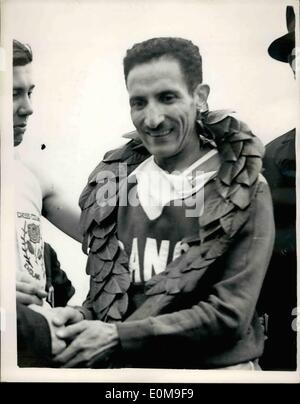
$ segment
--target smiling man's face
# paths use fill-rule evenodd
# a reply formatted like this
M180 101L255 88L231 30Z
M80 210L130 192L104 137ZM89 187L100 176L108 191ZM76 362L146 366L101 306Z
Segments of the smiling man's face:
M18 146L22 142L23 138L26 128L28 118L33 112L31 101L31 96L34 86L32 79L32 70L31 63L21 66L13 66L13 118L14 140L14 146Z
M157 161L170 158L181 153L184 155L191 144L192 137L197 137L195 126L196 116L196 108L198 99L196 90L192 93L189 92L186 81L182 72L178 61L170 58L162 57L159 59L137 65L129 72L127 82L127 87L129 95L131 110L131 117L133 122L144 145Z

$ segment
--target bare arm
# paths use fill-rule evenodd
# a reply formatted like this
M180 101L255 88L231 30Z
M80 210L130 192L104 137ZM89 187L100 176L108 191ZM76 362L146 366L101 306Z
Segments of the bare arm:
M75 201L71 203L69 200L71 198L66 198L63 190L57 186L56 187L52 186L50 192L48 191L43 200L43 208L42 215L46 218L54 225L62 231L67 234L71 237L80 242L82 241L82 237L79 230L80 208L76 205Z
M32 161L26 161L26 164L31 171L35 174L38 179L41 188L43 199L42 215L55 226L68 235L81 243L82 239L79 229L80 209L78 205L78 197L70 187L65 182L69 179L63 174L58 178L52 178L50 171L45 168L45 163L41 164L37 167Z

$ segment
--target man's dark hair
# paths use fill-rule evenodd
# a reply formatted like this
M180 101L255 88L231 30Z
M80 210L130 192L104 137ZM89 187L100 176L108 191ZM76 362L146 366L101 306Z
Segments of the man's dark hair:
M190 41L182 38L170 37L162 37L160 38L154 38L135 44L132 48L128 50L124 59L123 58L124 73L126 84L130 70L133 69L136 65L145 63L163 57L163 56L177 60L179 63L187 84L188 89L191 93L202 81L202 59L199 50L199 48Z
M32 51L29 45L25 44L22 43L14 39L13 42L13 66L23 66L28 64L32 62L33 58Z

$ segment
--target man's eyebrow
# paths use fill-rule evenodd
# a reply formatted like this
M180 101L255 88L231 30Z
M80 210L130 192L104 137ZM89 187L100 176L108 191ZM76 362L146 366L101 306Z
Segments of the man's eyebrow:
M172 94L177 95L180 93L178 91L173 89L168 89L170 90L164 90L159 93L160 97L162 95Z
M129 99L130 104L131 103L135 101L140 101L145 99L146 98L140 95L133 95L135 96L131 96Z
M15 86L13 86L13 91L24 91L24 87L20 86L21 87ZM31 85L29 88L29 91L33 90L35 87L35 85Z

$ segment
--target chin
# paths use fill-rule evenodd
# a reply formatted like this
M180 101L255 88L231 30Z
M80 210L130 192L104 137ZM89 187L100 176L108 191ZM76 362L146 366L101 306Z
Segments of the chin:
M18 135L14 137L14 147L18 146L22 143L23 139L23 136L22 135Z
M165 148L159 147L161 148L151 148L153 149L148 151L156 158L160 159L160 160L164 159L168 159L173 157L173 156L177 154L176 151L169 148Z

